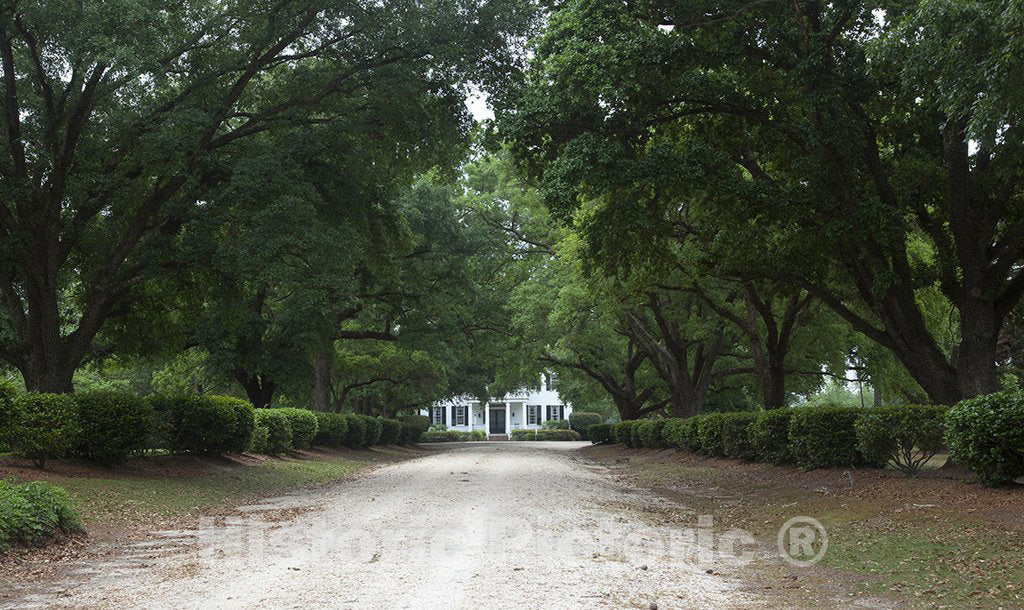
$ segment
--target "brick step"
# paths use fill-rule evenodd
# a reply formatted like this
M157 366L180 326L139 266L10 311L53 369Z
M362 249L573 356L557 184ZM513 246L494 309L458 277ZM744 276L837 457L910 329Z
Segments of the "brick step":
M498 440L503 441L508 441L509 439L508 435L500 434L502 435L494 434L492 435L488 435L487 439L490 440L494 441Z

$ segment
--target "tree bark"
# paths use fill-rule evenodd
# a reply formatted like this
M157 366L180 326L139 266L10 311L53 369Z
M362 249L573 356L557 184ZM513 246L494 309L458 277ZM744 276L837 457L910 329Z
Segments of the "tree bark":
M257 373L250 374L245 371L236 371L236 378L244 389L250 402L257 408L263 408L270 405L276 389L276 383L265 376Z
M332 373L334 350L333 342L318 347L315 354L314 375L313 408L318 411L327 411L331 410Z

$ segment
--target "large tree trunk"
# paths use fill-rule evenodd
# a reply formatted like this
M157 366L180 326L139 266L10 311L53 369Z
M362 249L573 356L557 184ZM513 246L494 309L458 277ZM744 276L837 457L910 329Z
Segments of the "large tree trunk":
M262 408L270 405L276 389L276 383L268 378L258 373L250 374L245 371L236 371L236 378L244 389L250 402L257 408Z
M331 398L332 372L334 351L333 342L321 346L316 350L314 366L314 379L313 406L314 410L323 411L331 411Z

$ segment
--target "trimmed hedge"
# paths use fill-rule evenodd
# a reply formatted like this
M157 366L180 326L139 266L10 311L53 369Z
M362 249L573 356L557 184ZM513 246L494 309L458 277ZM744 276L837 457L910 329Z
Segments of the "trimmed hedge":
M587 429L587 438L594 444L607 444L614 443L614 436L613 425L611 424L600 423L592 425Z
M44 467L46 458L63 458L74 449L78 441L80 430L77 403L70 394L27 393L16 397L13 402L14 423L9 438L10 445L17 455L33 460L37 466Z
M255 414L256 428L257 432L253 435L252 451L263 454L279 454L293 450L293 432L290 418L280 409L261 408L256 410Z
M320 411L314 413L318 423L317 434L314 440L314 444L332 448L338 448L344 446L346 441L348 428L347 421L344 415L334 412L326 412Z
M0 479L0 551L4 551L14 544L35 545L54 535L82 531L81 522L64 489L42 481L18 483L8 480Z
M696 434L699 445L697 452L706 456L725 457L723 442L723 430L726 420L731 414L716 412L697 416L696 428Z
M297 449L303 449L311 447L318 431L318 421L316 415L311 411L307 409L293 408L277 408L276 410L284 414L288 419L291 427L292 435L292 448Z
M900 470L909 476L915 476L922 466L944 447L944 431L947 408L942 406L909 405L873 408L867 411L855 422L859 450L869 462L884 464L891 462Z
M402 429L402 424L398 420L392 419L379 419L382 428L382 432L377 444L382 445L389 445L398 443L401 437Z
M645 420L634 429L637 437L637 446L648 448L664 448L669 446L662 436L662 432L668 421L668 419L657 419Z
M589 428L594 425L603 423L605 418L598 413L582 411L574 411L570 413L568 420L570 429L578 432L583 440L588 440Z
M362 447L370 447L379 443L383 430L383 426L380 419L369 416L356 414L365 424L365 435L363 439Z
M542 427L545 429L552 429L565 430L570 429L570 424L568 420L561 419L563 420L547 420L543 422Z
M485 440L485 433L481 430L466 431L444 430L438 430L434 431L428 431L423 434L420 442L428 443L441 442L482 441Z
M722 423L721 434L723 452L726 457L735 459L752 460L756 459L756 450L750 440L749 431L750 426L756 421L758 414L753 412L725 413Z
M233 413L234 422L233 427L229 435L225 451L238 453L246 451L250 448L255 427L255 408L246 400L228 396L205 396L205 400L229 407Z
M430 427L430 421L429 417L421 415L406 415L398 418L402 425L402 431L400 439L402 443L415 443L419 442L423 435Z
M643 422L640 420L627 420L615 425L614 429L615 441L628 447L635 448L633 431L635 427Z
M1004 392L963 400L949 411L946 421L945 438L954 460L974 472L984 485L998 485L1008 483L1024 474L1024 392Z
M576 441L581 440L581 435L577 432L573 430L557 429L546 430L546 429L533 430L525 429L511 430L510 439L516 441Z
M347 430L345 445L350 448L362 448L367 435L367 424L360 415L354 414L347 414L343 416L346 418Z
M750 425L748 429L749 441L753 448L757 460L775 464L793 462L793 456L790 449L789 434L790 419L797 409L789 408L778 408L758 413L756 418Z
M237 404L231 400L220 400L216 397L201 395L161 397L156 404L159 413L165 417L168 448L175 452L202 453L220 453L240 450L239 445L240 435L236 434L239 416L236 412ZM252 440L246 442L247 446Z
M791 417L789 429L790 450L798 466L806 470L831 467L843 467L865 465L883 465L875 461L868 461L860 452L857 438L856 421L868 411L855 407L824 406L820 407L797 407Z
M78 393L73 395L77 405L79 435L75 453L84 459L107 465L122 463L130 456L145 451L150 440L155 420L155 413L152 404L128 392L109 390L98 390Z
M9 451L10 443L8 436L12 432L15 423L14 400L17 394L16 389L11 385L5 382L0 382L0 453Z

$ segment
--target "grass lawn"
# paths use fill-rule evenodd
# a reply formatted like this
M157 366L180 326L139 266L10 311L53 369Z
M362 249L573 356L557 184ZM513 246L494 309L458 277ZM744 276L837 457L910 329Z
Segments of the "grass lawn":
M751 587L777 598L780 604L798 607L832 606L843 601L906 607L1024 607L1024 486L990 489L964 480L954 471L933 471L913 480L892 471L826 469L806 473L790 467L701 458L672 450L630 450L617 446L584 448L583 455L633 482L675 501L678 511L651 517L691 525L697 514L712 514L717 533L737 526L751 532L762 545L756 562L737 575ZM779 527L792 516L813 516L825 526L829 537L828 551L817 567L797 569L779 560L774 541Z

